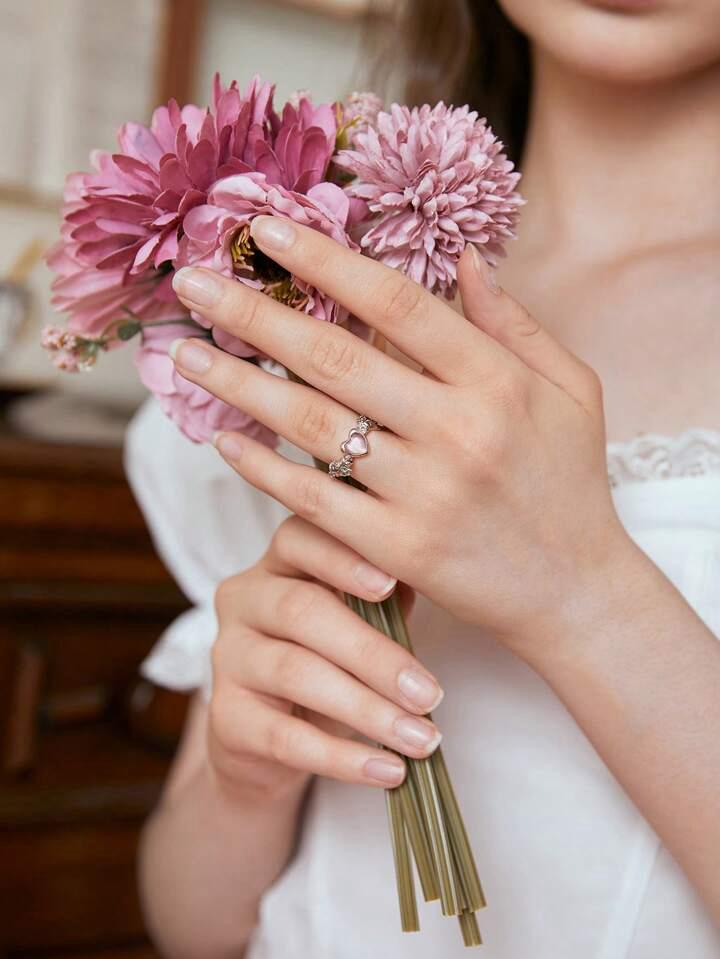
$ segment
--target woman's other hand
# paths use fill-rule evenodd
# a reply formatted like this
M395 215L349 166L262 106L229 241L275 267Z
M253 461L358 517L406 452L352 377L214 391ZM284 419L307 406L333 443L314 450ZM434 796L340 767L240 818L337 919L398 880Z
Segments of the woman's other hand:
M436 681L410 653L366 623L346 606L336 591L345 591L376 602L393 592L395 580L370 565L348 547L299 517L291 517L279 527L264 558L250 569L225 581L217 591L216 605L220 631L213 649L213 695L209 710L208 743L210 762L223 787L275 798L302 788L312 774L368 785L393 787L403 780L406 766L397 753L419 758L431 754L441 737L432 721L421 717L440 702L442 692ZM359 740L355 733L387 746L387 751ZM406 606L412 594L405 589Z

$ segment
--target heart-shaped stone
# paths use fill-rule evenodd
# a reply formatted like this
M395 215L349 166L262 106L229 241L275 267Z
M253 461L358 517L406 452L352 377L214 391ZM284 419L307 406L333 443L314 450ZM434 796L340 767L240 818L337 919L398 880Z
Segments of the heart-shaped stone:
M348 454L354 457L358 457L367 454L368 450L368 443L366 435L354 429L350 432L347 440L341 444L341 449L344 454Z

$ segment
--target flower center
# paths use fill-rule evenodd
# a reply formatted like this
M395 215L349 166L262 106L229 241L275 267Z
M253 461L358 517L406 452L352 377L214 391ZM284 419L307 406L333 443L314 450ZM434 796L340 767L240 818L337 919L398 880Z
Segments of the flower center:
M250 235L250 225L245 225L236 232L230 243L230 252L233 264L233 270L236 276L256 279L260 281L263 291L277 301L296 309L300 309L305 306L308 300L308 295L296 286L290 273L258 248Z

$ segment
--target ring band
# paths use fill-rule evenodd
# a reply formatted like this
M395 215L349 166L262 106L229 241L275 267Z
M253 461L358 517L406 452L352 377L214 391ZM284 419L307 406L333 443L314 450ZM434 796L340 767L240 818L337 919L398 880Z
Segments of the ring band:
M372 429L382 429L383 427L375 421L364 415L360 415L354 427L350 429L347 439L340 446L343 455L340 459L332 461L328 467L328 474L334 478L351 477L353 464L355 459L366 455L369 451L367 435Z

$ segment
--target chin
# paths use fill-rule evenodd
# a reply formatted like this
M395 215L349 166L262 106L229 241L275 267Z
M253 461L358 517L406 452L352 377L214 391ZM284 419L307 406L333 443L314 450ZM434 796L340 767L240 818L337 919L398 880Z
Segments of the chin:
M516 27L527 36L534 50L549 57L575 73L611 84L632 85L658 84L720 66L720 36L717 0L499 0L499 5Z

